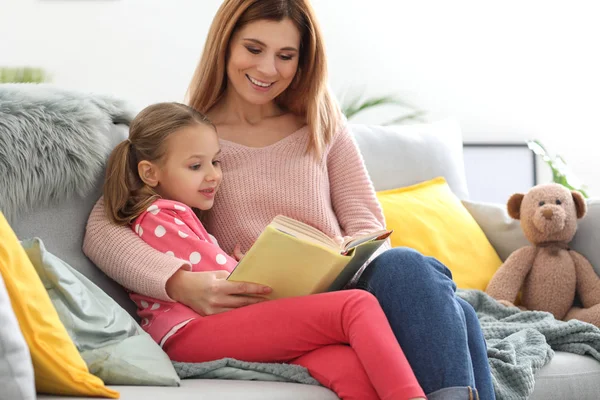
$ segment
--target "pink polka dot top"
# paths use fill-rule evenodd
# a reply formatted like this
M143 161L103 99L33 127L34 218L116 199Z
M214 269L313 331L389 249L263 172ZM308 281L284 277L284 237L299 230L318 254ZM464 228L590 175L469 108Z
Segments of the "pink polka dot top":
M192 272L223 270L230 272L235 268L237 261L224 252L211 238L195 214L188 206L175 201L160 199L154 203L133 222L132 228L144 241L157 250L176 258L183 260L190 265ZM135 293L130 291L130 297L137 305L142 327L154 340L162 346L167 339L188 322L194 319L202 317L191 309L181 303L164 301Z

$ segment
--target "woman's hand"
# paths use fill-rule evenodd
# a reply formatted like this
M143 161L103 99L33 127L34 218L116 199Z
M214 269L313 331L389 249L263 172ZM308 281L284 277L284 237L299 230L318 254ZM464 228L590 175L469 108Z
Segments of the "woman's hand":
M191 308L199 314L205 316L212 315L248 305L255 304L267 300L261 296L271 292L271 288L266 286L247 282L231 282L225 279L230 275L227 271L192 272L180 269L167 281L166 288L167 294L174 300L182 303Z

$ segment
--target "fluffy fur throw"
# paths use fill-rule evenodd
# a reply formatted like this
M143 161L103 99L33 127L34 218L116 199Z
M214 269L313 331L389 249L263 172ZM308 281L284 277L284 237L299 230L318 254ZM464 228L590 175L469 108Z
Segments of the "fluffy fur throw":
M75 194L82 196L89 192L97 182L111 148L109 132L114 123L129 124L135 113L122 101L108 97L63 90L48 85L8 84L0 86L0 211L9 216L60 201Z

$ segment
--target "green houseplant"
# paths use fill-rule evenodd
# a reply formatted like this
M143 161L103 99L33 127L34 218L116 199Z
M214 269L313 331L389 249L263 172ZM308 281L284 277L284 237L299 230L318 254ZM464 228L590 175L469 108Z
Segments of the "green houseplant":
M48 75L42 68L30 67L0 67L0 83L41 83L46 82L50 79Z
M412 121L423 121L426 112L418 109L412 105L400 99L395 96L389 95L366 97L362 93L349 96L343 96L340 106L343 113L349 121L360 113L369 110L385 106L393 106L401 110L398 116L388 121L381 123L383 125L400 124Z
M559 155L551 155L542 144L539 140L529 140L527 143L529 149L542 159L550 168L552 172L552 178L553 182L564 186L571 190L578 190L586 198L590 198L586 191L587 189L586 185L580 183L567 166L565 160Z

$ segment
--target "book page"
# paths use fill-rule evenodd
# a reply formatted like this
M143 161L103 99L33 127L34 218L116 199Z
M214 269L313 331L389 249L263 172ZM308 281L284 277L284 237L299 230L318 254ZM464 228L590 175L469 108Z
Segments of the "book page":
M343 244L344 253L346 253L353 248L358 246L363 243L374 240L380 240L385 239L390 236L393 231L383 230L378 231L362 235L347 239Z
M360 246L356 246L348 252L351 259L343 270L329 287L328 291L342 290L346 285L356 274L360 269L368 260L371 256L385 241L385 239L381 240L374 239L366 241Z
M332 239L319 230L309 225L288 217L282 215L278 215L273 220L270 225L283 232L310 242L314 242L333 249L340 252L342 250L338 244Z

